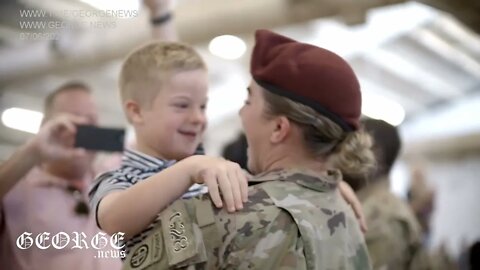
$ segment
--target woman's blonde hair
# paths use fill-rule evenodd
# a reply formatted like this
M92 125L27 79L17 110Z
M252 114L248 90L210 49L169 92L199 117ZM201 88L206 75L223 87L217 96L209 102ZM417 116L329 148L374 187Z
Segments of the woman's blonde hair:
M326 158L329 165L341 171L343 175L351 177L360 177L365 180L372 170L375 164L375 159L372 150L372 140L369 134L362 130L351 132L344 131L340 126L324 116L318 113L312 108L289 99L272 93L266 90L262 90L266 103L266 116L272 116L283 115L298 125L302 129L304 137L305 145L310 152L316 157Z

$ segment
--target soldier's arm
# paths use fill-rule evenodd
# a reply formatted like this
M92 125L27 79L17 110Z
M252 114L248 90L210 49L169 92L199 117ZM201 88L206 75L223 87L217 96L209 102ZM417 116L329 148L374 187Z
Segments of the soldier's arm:
M272 220L263 220L257 213L253 213L254 216L237 220L237 233L231 242L227 246L224 253L219 256L223 257L220 269L305 269L303 253L299 248L303 246L297 227L292 217L286 212L279 210L277 216Z
M442 261L441 266L440 265L434 265L434 256L430 256L429 252L423 246L419 245L415 247L412 255L412 260L410 263L409 269L413 270L418 269L432 270L435 269L441 269L443 268L439 268L442 266L445 268L442 269L453 269L451 264L449 264L448 260Z
M394 219L387 222L380 222L376 224L375 223L371 224L369 231L365 235L366 242L372 261L373 269L382 269L382 267L387 267L384 269L395 269L399 267L402 269L407 269L412 256L410 248L410 242L407 224L399 220Z

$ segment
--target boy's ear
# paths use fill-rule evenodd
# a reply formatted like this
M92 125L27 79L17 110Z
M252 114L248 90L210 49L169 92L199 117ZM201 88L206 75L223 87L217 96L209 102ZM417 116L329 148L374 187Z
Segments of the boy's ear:
M288 118L284 116L279 116L274 119L274 129L272 133L271 132L270 141L272 143L278 143L284 141L287 137L291 131L291 124Z
M138 124L143 122L143 118L141 108L139 104L135 101L131 100L127 100L124 104L126 112L127 117L130 123L134 124Z

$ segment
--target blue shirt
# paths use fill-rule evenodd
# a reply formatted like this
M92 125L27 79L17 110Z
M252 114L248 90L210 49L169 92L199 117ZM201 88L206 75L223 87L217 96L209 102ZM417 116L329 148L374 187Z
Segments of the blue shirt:
M135 151L127 149L123 154L121 167L116 170L104 173L98 176L89 190L90 207L95 210L95 217L98 218L97 214L99 202L108 194L114 191L120 190L124 190L149 177L173 165L177 161L167 161L160 159ZM159 214L157 218L144 230L130 239L125 244L127 254L131 247L145 239L159 221ZM187 198L208 192L206 186L195 184L181 198Z

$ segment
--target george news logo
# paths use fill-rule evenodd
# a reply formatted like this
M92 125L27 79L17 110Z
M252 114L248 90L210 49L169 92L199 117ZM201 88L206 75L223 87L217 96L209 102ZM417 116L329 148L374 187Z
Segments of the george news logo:
M119 245L124 242L124 237L125 233L121 232L118 232L110 236L103 232L99 232L89 239L84 232L75 232L68 234L65 232L60 232L52 235L51 233L45 232L34 235L29 232L25 232L16 238L16 244L19 249L26 250L32 248L37 248L41 250L54 249L60 250L63 249L93 249L97 250L97 254L96 258L125 258L126 255L124 250L125 244Z

